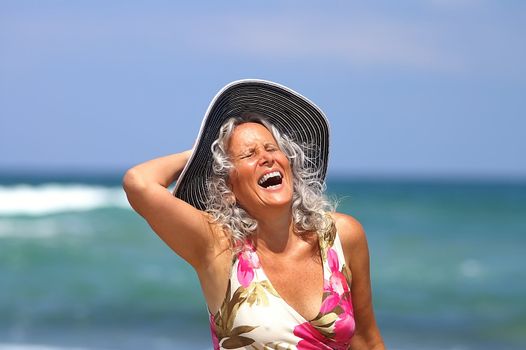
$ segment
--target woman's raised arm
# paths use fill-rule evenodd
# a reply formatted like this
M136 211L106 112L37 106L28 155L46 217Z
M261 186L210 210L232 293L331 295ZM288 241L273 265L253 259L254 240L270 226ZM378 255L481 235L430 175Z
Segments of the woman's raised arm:
M123 186L130 204L134 210L144 218L155 232L168 246L197 270L201 268L215 256L218 245L217 235L219 231L210 224L206 213L195 208L189 204L172 195L167 189L179 176L190 156L192 151L183 152L150 160L135 166L128 170L123 178Z

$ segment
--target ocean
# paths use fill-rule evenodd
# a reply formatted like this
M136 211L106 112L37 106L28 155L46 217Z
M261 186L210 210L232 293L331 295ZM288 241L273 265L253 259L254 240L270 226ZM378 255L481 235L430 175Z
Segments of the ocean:
M121 174L100 176L0 174L0 350L32 350L87 349L93 350L150 349L212 349L206 309L197 279L192 270L154 234L144 220L130 208L120 185ZM375 312L382 334L389 349L411 350L526 349L526 278L524 253L526 249L526 182L515 181L451 180L348 179L340 177L328 180L328 195L339 201L338 211L353 215L362 223L367 234L371 258L371 273Z

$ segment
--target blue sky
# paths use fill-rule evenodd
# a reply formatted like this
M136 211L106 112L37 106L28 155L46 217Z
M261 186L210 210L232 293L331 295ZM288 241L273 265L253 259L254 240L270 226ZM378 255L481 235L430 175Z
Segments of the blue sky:
M56 171L119 171L147 159L191 148L210 98L226 83L243 78L260 78L278 81L309 97L326 112L332 127L330 173L352 176L415 176L526 177L526 1L457 0L381 1L194 1L0 1L0 6L0 172L17 170Z

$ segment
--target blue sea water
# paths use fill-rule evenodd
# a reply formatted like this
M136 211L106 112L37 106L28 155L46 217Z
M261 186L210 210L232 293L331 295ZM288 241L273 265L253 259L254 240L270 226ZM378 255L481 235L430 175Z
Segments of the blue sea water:
M210 349L211 345L205 304L193 271L163 243L128 205L120 185L120 176L81 177L67 176L2 175L0 179L0 349L114 349ZM339 199L338 210L355 216L364 226L369 242L374 303L378 323L389 349L526 349L526 280L524 252L526 247L526 182L399 180L353 180L335 178L328 181L329 196Z

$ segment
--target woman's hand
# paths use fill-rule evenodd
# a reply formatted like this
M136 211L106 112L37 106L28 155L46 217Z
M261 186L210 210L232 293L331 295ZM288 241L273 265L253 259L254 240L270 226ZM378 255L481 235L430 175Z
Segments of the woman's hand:
M166 188L172 184L179 176L190 157L192 153L192 150L188 150L183 152L162 157L150 160L133 167L127 171L123 179L123 186L126 191L127 186L134 185L148 185L146 184L156 183Z

